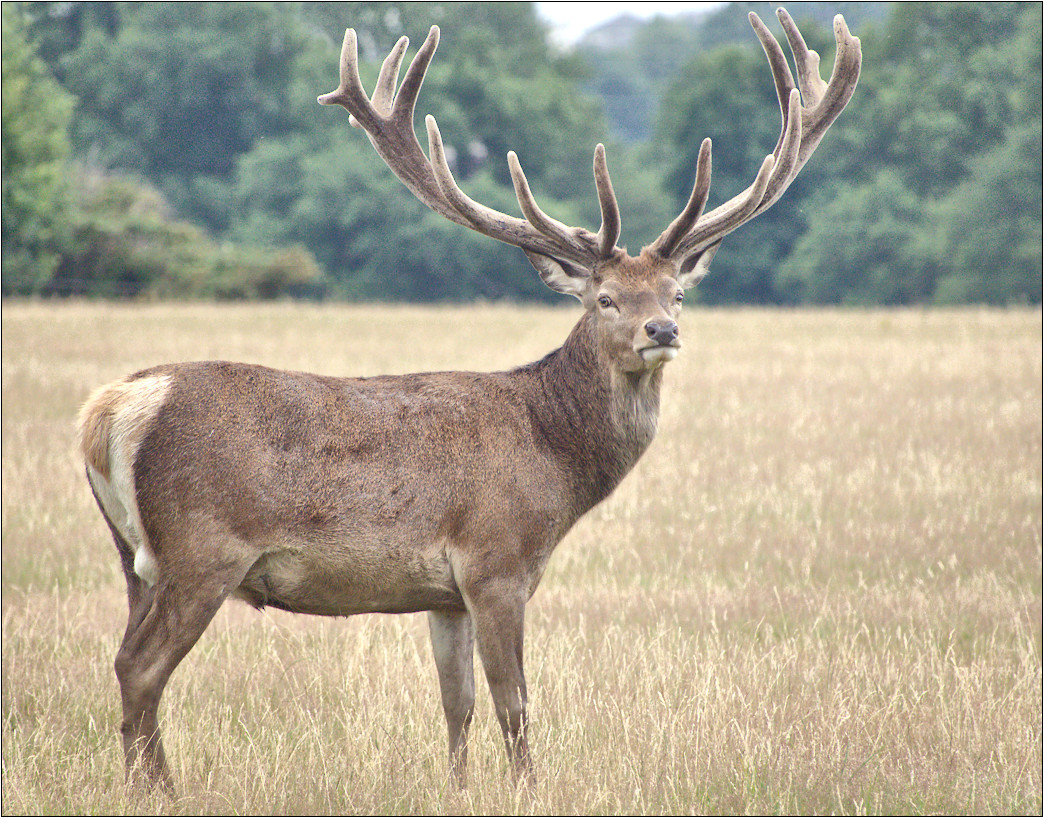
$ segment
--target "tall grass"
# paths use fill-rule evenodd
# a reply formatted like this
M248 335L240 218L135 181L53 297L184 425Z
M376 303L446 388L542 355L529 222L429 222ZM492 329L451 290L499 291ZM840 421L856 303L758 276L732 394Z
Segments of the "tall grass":
M111 666L127 612L118 560L86 485L73 443L72 418L92 387L137 368L168 360L220 357L337 374L503 368L536 358L561 342L576 311L505 307L117 306L98 304L5 304L3 308L2 599L4 813L502 813L879 812L1040 813L1042 808L1041 312L867 312L688 311L682 327L685 349L666 374L659 436L632 475L561 543L528 610L526 657L537 780L530 788L512 788L487 691L479 692L469 789L460 793L447 784L444 729L424 616L317 619L227 605L172 678L160 714L179 794L173 799L125 789L118 736L119 694Z

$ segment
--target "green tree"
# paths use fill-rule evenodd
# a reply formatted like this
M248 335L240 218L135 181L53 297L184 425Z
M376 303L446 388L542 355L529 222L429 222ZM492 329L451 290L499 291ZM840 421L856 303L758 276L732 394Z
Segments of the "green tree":
M73 178L68 229L55 273L42 289L43 294L100 296L121 298L141 296L169 298L258 299L322 294L322 272L311 255L301 247L262 248L256 245L214 242L201 228L175 218L159 191L126 176L81 169Z
M1041 300L1042 207L1041 128L1039 124L1010 129L1001 145L978 156L967 178L957 185L944 200L929 210L927 220L940 238L941 259L932 299L939 303L1039 304Z
M1041 7L1037 4L988 4L904 4L897 7L882 36L864 36L864 72L850 118L847 111L824 144L834 178L826 179L806 234L779 269L779 290L816 303L1041 303Z
M913 193L896 173L885 169L872 183L844 188L813 216L808 229L795 244L792 251L778 269L778 287L789 303L867 305L899 305L923 302L930 299L933 289L932 248L921 241L925 202ZM915 247L924 254L914 254Z
M696 35L696 50L705 51L731 44L749 45L752 36L747 16L752 10L767 22L773 21L778 4L767 2L730 2L708 13L702 20ZM835 15L842 14L853 32L864 30L870 23L887 17L894 3L870 2L799 2L786 2L785 7L792 17L803 26L810 23L822 28L829 28Z
M299 247L268 248L214 242L203 229L174 218L161 192L128 176L101 172L72 160L68 135L74 99L58 84L26 40L26 18L20 5L4 4L3 13L3 294L199 297L224 298L263 298L284 295L310 295L323 291L322 273L311 254Z
M268 141L243 159L238 169L236 195L251 207L233 233L243 241L299 242L316 249L317 257L329 274L334 293L349 298L418 301L513 297L536 298L552 296L518 250L491 240L443 219L416 200L376 156L363 134L348 127L347 114L333 112L343 130L332 140L303 136ZM469 193L491 206L511 212L514 197L483 174L475 174L468 181Z
M5 3L2 7L2 112L0 142L2 154L2 291L4 295L38 292L50 278L58 265L68 191L69 157L68 125L74 101L56 82L27 40L25 24L19 7Z
M289 128L287 92L296 58L306 39L298 18L289 8L265 4L147 3L117 7L116 21L109 27L87 27L73 51L58 56L55 66L67 89L81 102L72 132L81 153L90 153L105 166L146 174L183 215L200 221L212 229L224 229L231 217L222 189L234 169L236 158L250 149L260 137L281 133Z
M657 105L667 96L668 90L686 65L696 56L726 45L757 48L747 17L748 11L755 11L764 21L773 22L777 5L763 2L730 2L708 12L672 13L642 21L633 18L618 19L595 30L580 41L577 48L592 67L584 86L603 99L613 134L628 142L646 142L653 136ZM869 21L886 17L889 4L868 2L786 2L786 7L796 20L815 23L818 27L829 28L834 15L841 12L854 31L862 30Z
M863 74L852 102L784 198L758 220L727 238L701 291L704 300L808 303L901 304L968 301L989 303L1040 302L1041 126L1041 6L1027 3L897 3L886 22L857 31L863 42ZM704 134L714 138L714 173L711 205L746 186L762 155L775 143L775 122L765 115L775 100L760 53L728 44L699 56L686 68L661 109L658 135L670 191L679 207L689 192L697 147ZM829 67L832 48L824 30L801 23L803 33Z
M927 197L938 197L967 176L974 156L1001 143L1007 127L1040 115L1041 5L1033 3L898 3L882 29L870 29L864 37L864 71L850 111L840 120L838 130L846 150L834 154L840 161L838 168L849 181L868 181L881 167L894 167L910 188Z

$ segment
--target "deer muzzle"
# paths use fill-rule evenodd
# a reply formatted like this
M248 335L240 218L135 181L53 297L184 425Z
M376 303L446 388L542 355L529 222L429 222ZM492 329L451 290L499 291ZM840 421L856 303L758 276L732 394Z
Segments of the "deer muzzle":
M651 343L638 350L640 356L646 365L657 365L674 359L681 346L679 338L679 327L675 321L668 319L655 319L647 322L644 327L645 334Z

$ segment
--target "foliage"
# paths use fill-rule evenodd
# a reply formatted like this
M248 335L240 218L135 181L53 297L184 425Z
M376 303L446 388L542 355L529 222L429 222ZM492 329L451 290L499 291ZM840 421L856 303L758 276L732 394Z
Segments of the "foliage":
M44 3L4 5L4 294L48 291L249 296L276 284L228 283L230 267L260 270L262 257L301 258L301 272L274 274L286 293L394 300L552 299L520 253L440 219L417 202L386 169L341 110L318 108L315 96L335 86L338 48L346 23L358 30L363 82L371 88L381 59L403 33L417 46L433 23L443 27L438 53L426 77L417 112L437 116L459 183L470 195L505 212L518 213L504 155L515 149L542 206L558 220L594 229L600 220L590 171L592 146L604 141L623 214L624 241L634 252L657 235L682 207L691 189L699 144L706 135L715 140L711 207L746 187L778 136L778 108L769 70L745 15L754 9L779 33L771 7L761 3L734 3L694 19L654 18L609 45L589 43L571 54L554 49L531 4L363 2L260 4ZM834 47L828 20L840 10L864 43L864 68L855 97L789 191L771 210L727 239L697 297L708 303L1041 303L1041 7L1034 3L936 4L795 3L788 5L828 72ZM140 209L117 218L97 202L97 189L70 189L100 174L110 185L145 185L125 201ZM83 249L97 235L113 258ZM146 260L126 249L150 235ZM116 241L113 224L138 238ZM625 145L605 139L607 132L622 133ZM164 206L140 207L159 196ZM149 252L172 254L166 264Z
M632 23L635 27L632 35L626 38L626 45L604 47L596 40L581 41L578 48L593 68L586 86L604 100L610 128L615 135L629 142L640 142L648 139L658 103L663 97L666 89L677 75L677 71L698 53L695 33L699 30L698 19L657 17L644 24Z
M692 190L700 143L707 136L713 141L713 169L710 208L726 201L748 186L765 156L772 151L779 134L778 104L770 74L761 50L732 45L701 54L682 70L661 108L657 137L668 188L679 212ZM711 302L772 302L775 298L772 271L773 260L786 253L787 241L803 227L800 206L802 191L806 189L806 170L798 178L782 202L729 239L715 259L712 273L698 288L699 299Z
M812 222L782 267L779 277L780 288L793 303L832 304L884 304L891 305L922 302L932 295L925 268L930 261L923 257L912 259L905 248L919 244L923 202L904 186L897 174L886 169L870 184L842 189Z
M411 198L373 156L362 135L349 128L344 111L318 108L314 97L335 85L338 48L346 21L357 27L367 83L374 81L376 64L402 33L419 43L433 22L444 26L439 55L427 75L422 104L438 117L462 185L508 212L517 212L504 155L512 148L520 155L534 189L551 213L585 223L599 218L590 174L591 150L605 130L598 104L578 92L579 61L551 53L533 9L529 5L340 3L336 4L121 4L100 19L93 8L30 4L52 65L81 102L72 137L78 150L104 165L145 175L180 214L223 238L254 244L305 244L320 258L334 294L366 298L455 299L481 297L550 298L520 253L442 223Z
M310 253L298 246L274 251L253 246L215 243L197 226L171 218L168 205L158 191L129 178L87 171L79 176L74 187L73 216L55 275L42 289L43 294L78 294L112 297L142 296L159 297L197 297L221 299L262 299L285 295L306 295L319 293L321 273Z
M518 250L497 244L437 217L412 197L374 154L361 131L350 128L346 111L321 108L314 104L315 90L328 91L335 83L336 49L316 45L301 61L302 75L310 77L309 108L301 113L298 131L265 141L239 158L229 191L235 210L246 216L230 227L230 235L252 242L267 236L311 246L331 279L332 292L343 297L407 300L465 300L475 298L553 299ZM533 187L546 208L560 218L581 223L599 218L590 173L590 152L600 132L600 112L591 100L580 97L570 78L575 66L550 58L532 12L521 18L511 7L494 13L488 4L449 5L434 19L445 26L437 56L428 70L420 104L437 117L460 183L472 196L499 210L518 213L505 158L511 148L518 153ZM347 8L342 16L358 27L361 52L383 56L403 31L416 43L424 37L432 16L417 13L409 3L389 22L389 7L380 15L367 6L357 20ZM373 63L362 68L368 85L377 74ZM471 12L487 25L462 24Z
M22 9L10 3L3 6L3 295L23 294L232 298L271 298L280 295L321 295L323 290L322 272L308 250L292 243L275 248L269 240L251 244L215 243L202 228L175 218L161 192L125 174L103 173L70 159L70 123L89 129L90 116L71 118L74 99L55 81L26 38ZM87 28L82 37L89 43L98 37L100 29ZM87 62L73 67L87 72L98 68ZM192 163L192 152L181 151L180 157ZM147 164L163 166L155 153ZM89 5L73 13L81 16L92 9ZM118 138L104 142L111 147L121 144ZM52 30L52 40L42 45L45 52L57 35Z
M700 287L700 296L710 302L748 301L828 304L1041 303L1041 7L1037 4L906 4L896 5L882 30L872 25L859 33L863 42L864 69L853 101L786 196L766 214L728 239L716 257L714 273ZM715 139L713 196L725 199L749 183L760 159L775 143L774 96L759 49L728 46L698 56L683 72L661 111L657 137L677 207L687 198L699 138L709 134ZM803 24L804 35L830 66L832 46L826 31Z
M1041 299L1040 273L1042 240L1041 185L1042 139L1039 124L1009 129L1000 145L980 155L967 178L954 187L948 195L929 211L929 222L938 230L943 259L949 261L938 270L933 300L942 303L1039 303Z
M278 7L241 3L191 4L148 3L118 8L115 33L92 27L85 30L77 48L56 60L56 71L68 90L79 98L79 109L73 125L74 142L104 166L148 174L182 214L216 227L227 214L214 212L206 194L208 186L230 176L237 156L247 151L259 138L277 133L287 126L284 113L293 63L305 40L294 17Z
M837 163L837 181L830 180L805 233L779 268L780 289L793 301L807 297L814 303L1041 303L1041 7L1037 4L903 4L895 10L883 35L865 37L865 62L879 67L862 81L851 116L843 115L830 158Z
M747 16L751 12L758 14L766 23L773 23L779 4L767 2L732 2L711 11L701 23L697 36L699 50L710 50L729 44L750 45L752 35ZM817 28L829 28L835 15L842 14L852 31L862 31L872 24L889 16L893 11L894 3L866 2L848 2L841 0L832 3L814 2L787 2L785 7L803 30L810 24Z
M62 217L67 195L66 175L69 144L67 129L74 101L54 80L27 41L21 11L12 4L2 4L2 117L0 123L0 148L2 152L2 282L2 294L35 291L50 278L58 263L58 251L63 229Z
M298 144L304 137L265 142L238 164L234 194L247 214L232 233L247 242L264 238L281 243L299 241L317 249L317 258L328 272L332 294L353 299L437 300L516 296L542 297L544 288L517 250L462 229L430 211L409 194L371 151L344 151L338 139L308 150ZM470 192L494 206L509 207L500 188L473 176ZM365 144L365 137L347 127L347 114L335 111L340 126L349 132L340 136ZM386 207L374 207L373 202L387 202Z

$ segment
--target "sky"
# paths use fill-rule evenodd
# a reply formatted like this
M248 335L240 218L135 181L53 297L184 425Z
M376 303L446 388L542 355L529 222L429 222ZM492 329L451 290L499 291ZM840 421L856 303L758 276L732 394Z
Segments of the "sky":
M564 44L573 44L588 30L618 16L628 14L642 18L658 15L670 15L700 8L712 8L723 4L719 2L591 2L536 2L537 12L541 17L552 25L555 39Z

